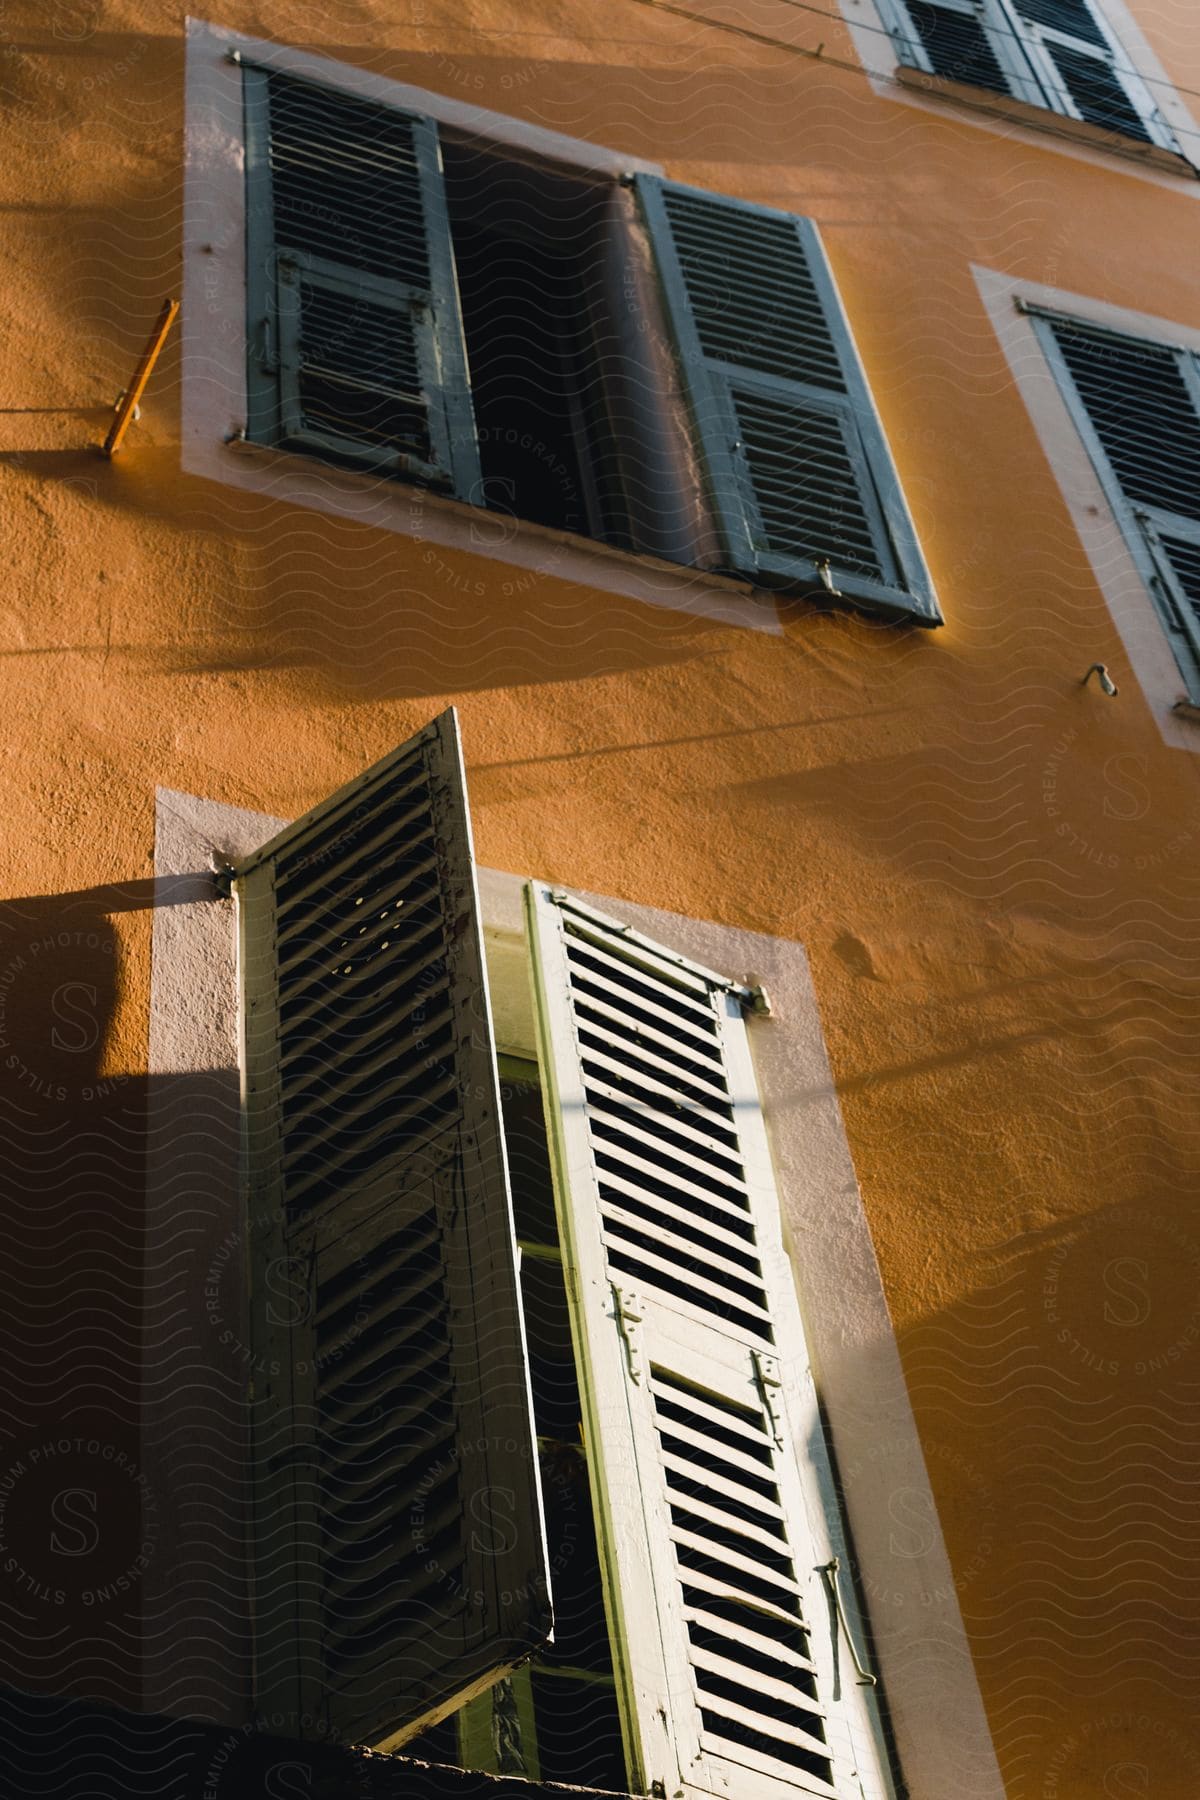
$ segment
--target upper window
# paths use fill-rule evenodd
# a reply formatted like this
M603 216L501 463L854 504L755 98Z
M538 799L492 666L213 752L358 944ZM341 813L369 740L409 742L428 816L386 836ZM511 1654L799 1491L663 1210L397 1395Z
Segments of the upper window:
M1193 705L1200 705L1200 357L1193 350L1138 338L1049 311L1029 307L1042 344L1157 607Z
M946 79L1008 95L1133 140L1181 154L1179 144L1145 84L1107 24L1097 0L877 0L903 64Z
M817 229L809 220L637 174L622 182L526 155L410 111L248 61L243 67L247 164L247 438L451 496L481 509L762 584L828 593L922 623L939 623L936 599Z

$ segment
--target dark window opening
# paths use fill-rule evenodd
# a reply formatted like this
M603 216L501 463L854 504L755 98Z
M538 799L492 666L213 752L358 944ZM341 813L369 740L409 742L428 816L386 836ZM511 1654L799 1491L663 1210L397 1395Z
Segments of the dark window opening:
M447 203L456 263L482 471L482 494L470 497L498 514L596 538L620 539L620 491L607 424L603 369L596 323L600 316L604 218L608 186L490 153L442 134Z
M554 1638L527 1664L462 1711L405 1744L404 1755L469 1767L489 1766L496 1772L626 1794L625 1760L582 1426L582 1410L560 1250L542 1095L535 1064L501 1057L501 1100L517 1237L522 1251L521 1280L555 1617Z

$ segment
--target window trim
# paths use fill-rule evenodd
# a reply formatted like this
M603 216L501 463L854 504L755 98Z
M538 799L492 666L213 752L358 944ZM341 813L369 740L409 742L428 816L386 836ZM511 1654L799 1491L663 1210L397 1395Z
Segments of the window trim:
M1021 395L1132 668L1158 724L1162 741L1175 748L1200 753L1200 740L1184 674L1171 647L1152 588L1155 570L1144 536L1132 517L1128 502L1105 482L1089 449L1090 421L1084 431L1071 384L1059 381L1036 323L1039 310L1200 356L1200 329L1050 286L1035 283L975 264L971 270L983 305L1007 359L1014 386Z
M1090 0L1101 29L1162 121L1163 132L1176 139L1178 150L1159 142L1146 144L1081 119L1050 99L1024 99L934 74L904 54L897 40L911 40L912 34L894 0L839 0L841 12L876 95L938 113L950 108L964 114L983 129L1011 138L1016 125L1027 143L1130 172L1200 195L1200 128L1168 72L1150 46L1124 0ZM1028 25L1018 35L1028 68L1031 88L1046 85L1045 61L1034 35L1035 27ZM940 0L945 4L967 12L967 0ZM1006 52L1000 59L1005 69L1011 60Z

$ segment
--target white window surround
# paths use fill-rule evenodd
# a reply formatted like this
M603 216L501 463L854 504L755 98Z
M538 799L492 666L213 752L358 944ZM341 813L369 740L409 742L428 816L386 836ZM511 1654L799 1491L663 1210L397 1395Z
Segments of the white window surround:
M1043 450L1057 480L1130 663L1167 745L1192 752L1200 752L1200 724L1173 709L1187 697L1184 681L1150 593L1053 372L1045 358L1032 318L1020 310L1019 301L1142 338L1200 351L1200 328L1191 328L1151 315L973 265L972 272L984 307L1007 358L1013 380L1026 405Z
M341 87L349 93L417 111L512 149L613 180L625 173L662 174L661 166L337 62L190 18L187 27L183 261L181 458L183 470L235 489L403 535L421 543L431 586L444 578L437 549L467 552L503 565L490 584L499 600L526 592L542 576L778 636L784 631L771 594L724 575L698 571L542 526L488 513L457 500L341 469L296 454L232 442L246 424L245 148L240 68L228 58L234 49L257 63Z
M1200 181L1182 159L1164 151L1130 141L1127 153L1119 154L1102 144L1100 128L1061 115L1043 106L926 75L902 63L887 24L887 0L837 0L873 90L882 97L923 111L943 114L954 109L982 129L1060 153L1200 197ZM1125 0L1092 0L1134 69L1148 86L1164 120L1179 141L1191 163L1200 169L1200 127L1140 28Z
M212 885L212 858L247 855L280 829L281 821L170 790L157 796L150 1036L149 1195L146 1279L153 1302L147 1344L150 1383L143 1459L156 1492L165 1497L164 1547L148 1574L147 1606L153 1629L181 1648L169 1672L154 1658L148 1709L203 1716L235 1729L247 1726L239 1612L242 1570L229 1551L237 1536L235 1458L246 1364L240 1219L237 976L233 906ZM896 1545L895 1498L937 1524L932 1494L825 1050L811 977L802 945L589 894L581 898L701 962L766 984L774 1016L753 1026L754 1058L783 1202L785 1231L812 1358L841 1469L870 1473L846 1483L845 1504L860 1582L870 1598L874 1647L909 1792L968 1800L1003 1800L1004 1793L940 1530L916 1557ZM528 1054L534 1043L519 876L479 870L497 1040L502 1049ZM200 1156L180 1154L179 1130L190 1129ZM219 1505L203 1499L214 1479L222 1486Z

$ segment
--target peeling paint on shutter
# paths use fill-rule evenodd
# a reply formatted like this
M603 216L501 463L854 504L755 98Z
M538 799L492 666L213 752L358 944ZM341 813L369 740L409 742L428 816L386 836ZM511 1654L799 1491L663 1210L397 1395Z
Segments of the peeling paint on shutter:
M735 985L555 890L532 885L527 893L546 1099L602 1552L615 1631L614 1657L633 1778L642 1789L694 1796L754 1791L763 1800L798 1793L883 1800L892 1790L869 1691L850 1684L821 1573L842 1538L812 1469L824 1465L822 1431L781 1234L779 1208L741 1005Z
M385 473L400 474L471 497L480 473L436 128L433 121L276 72L247 67L244 75L247 124L248 276L251 435Z
M941 618L899 482L816 229L809 220L639 175L637 189L654 248L697 434L707 468L711 501L730 567L766 580L831 590L884 611L935 625Z
M495 1679L548 1634L548 1586L515 1250L461 760L453 712L277 837L237 870L243 972L246 1156L252 1277L250 1350L256 1704L261 1716L283 1715L285 1729L380 1745L393 1744Z

